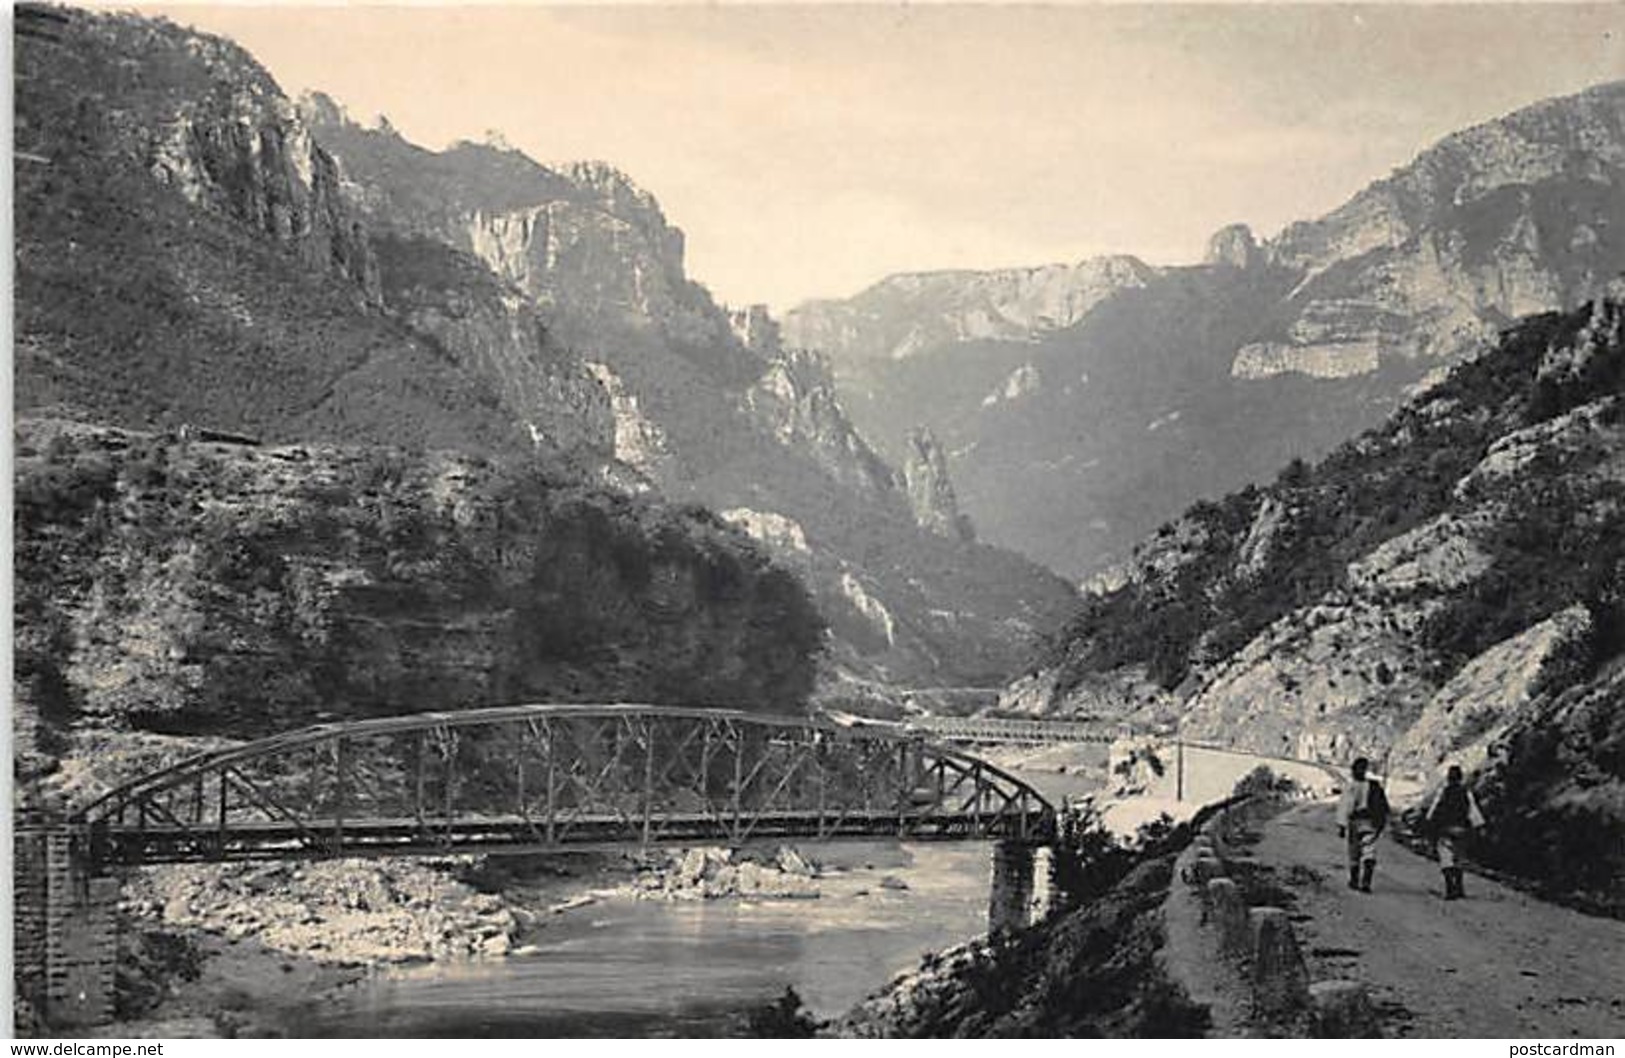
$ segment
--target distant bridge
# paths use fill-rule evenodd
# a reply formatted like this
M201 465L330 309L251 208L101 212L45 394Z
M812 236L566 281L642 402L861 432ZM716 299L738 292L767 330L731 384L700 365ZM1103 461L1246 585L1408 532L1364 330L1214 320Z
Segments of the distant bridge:
M765 716L732 711L629 705L523 705L381 718L311 727L192 758L113 790L75 815L70 824L90 871L127 864L379 854L421 854L502 849L544 850L888 835L920 839L994 839L1038 846L1054 839L1054 810L1033 788L988 763L905 730L841 726L826 719Z
M915 731L944 741L992 744L1110 743L1131 733L1126 725L1102 722L931 716L911 719L904 725L904 730Z

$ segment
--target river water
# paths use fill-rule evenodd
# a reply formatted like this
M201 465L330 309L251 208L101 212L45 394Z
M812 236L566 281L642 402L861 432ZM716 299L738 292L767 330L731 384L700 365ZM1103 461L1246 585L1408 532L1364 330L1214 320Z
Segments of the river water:
M495 960L405 968L375 977L301 1018L300 1034L338 1036L712 1036L742 1034L745 1011L774 1001L790 986L819 1017L841 1013L900 973L918 967L921 956L985 932L992 850L985 843L914 844L876 843L839 846L840 861L852 865L821 877L819 900L723 900L673 902L612 898L558 915L534 940L534 952Z

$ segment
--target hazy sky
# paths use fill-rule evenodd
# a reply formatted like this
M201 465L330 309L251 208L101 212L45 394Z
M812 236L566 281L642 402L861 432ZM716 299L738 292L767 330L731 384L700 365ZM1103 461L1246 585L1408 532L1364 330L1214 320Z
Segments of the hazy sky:
M1444 134L1539 99L1625 76L1625 8L1613 5L1385 6L552 6L270 7L172 5L154 10L245 44L290 93L320 87L365 121L382 112L407 137L433 148L495 130L539 160L607 159L654 193L688 237L690 273L731 304L765 301L781 309L810 296L844 296L893 271L1042 263L1131 251L1157 264L1194 260L1216 227L1245 220L1263 235L1330 208Z

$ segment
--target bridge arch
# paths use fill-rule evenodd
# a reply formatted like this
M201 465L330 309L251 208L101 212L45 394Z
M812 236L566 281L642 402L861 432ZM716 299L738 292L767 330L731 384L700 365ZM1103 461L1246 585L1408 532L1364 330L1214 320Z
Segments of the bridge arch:
M386 717L311 727L200 755L118 787L84 808L72 819L91 869L142 863L521 849L536 850L892 835L917 839L989 839L1035 845L1054 840L1054 810L1031 786L973 756L904 731L838 725L826 719L656 705L522 705Z

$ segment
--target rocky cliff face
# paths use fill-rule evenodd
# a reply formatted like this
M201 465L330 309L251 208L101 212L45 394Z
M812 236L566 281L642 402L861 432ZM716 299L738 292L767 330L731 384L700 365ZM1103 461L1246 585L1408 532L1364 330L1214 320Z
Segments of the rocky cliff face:
M823 623L797 580L712 516L609 493L567 475L452 454L417 456L382 447L229 445L47 420L23 420L18 435L17 631L19 715L57 731L108 729L250 737L325 719L538 699L658 701L792 711L811 689Z
M949 343L988 339L1025 340L1036 334L1068 327L1082 319L1094 306L1119 291L1144 286L1155 271L1132 256L1108 256L1067 264L983 272L965 271L903 274L887 278L850 299L809 302L786 315L786 339L792 345L824 351L843 364L872 359L904 359Z
M1365 349L1391 358L1454 361L1491 339L1510 318L1574 305L1599 295L1616 274L1625 250L1608 221L1625 213L1620 177L1625 171L1625 83L1614 83L1563 99L1547 101L1449 137L1388 179L1377 182L1325 218L1291 226L1266 247L1270 258L1304 276L1279 307L1275 328L1290 348L1346 362L1338 370L1369 372L1377 367Z
M333 158L314 143L300 115L262 68L231 42L187 31L164 22L77 18L71 59L61 47L50 50L51 59L92 67L104 147L125 154L192 204L228 214L294 250L306 265L347 277L372 304L379 300L377 269L364 234L341 200L338 174ZM140 55L138 62L116 62L117 55Z
M870 449L849 422L839 402L827 361L817 353L770 347L765 371L745 393L742 401L749 414L783 446L808 453L832 478L866 496L892 499L895 494L895 475Z
M1051 655L1053 664L1011 688L1008 698L1027 709L1102 712L1149 723L1177 722L1183 735L1266 753L1342 762L1360 754L1387 762L1392 771L1431 780L1454 762L1474 773L1494 819L1526 837L1539 833L1543 858L1519 861L1509 841L1495 843L1507 866L1560 881L1559 888L1595 884L1596 872L1572 865L1582 830L1571 812L1584 817L1592 835L1621 832L1625 818L1611 799L1622 781L1611 749L1617 734L1596 705L1617 680L1625 570L1620 531L1625 514L1625 304L1602 300L1573 314L1536 316L1509 331L1495 349L1458 368L1379 429L1337 450L1317 466L1291 465L1272 486L1197 505L1142 546L1123 586L1086 604ZM1560 744L1576 773L1535 779ZM1591 893L1602 904L1625 908L1617 857L1613 884Z
M1625 259L1625 82L1539 104L1448 138L1330 213L1261 241L1243 224L1216 232L1202 264L1182 269L1121 265L1066 311L1056 299L1014 292L1060 289L1036 281L1046 270L898 276L845 301L813 303L789 314L788 339L831 353L844 402L859 427L882 451L900 461L913 423L929 424L950 451L959 498L985 537L1080 578L1124 559L1133 543L1194 500L1263 480L1292 457L1315 457L1369 427L1455 362L1481 352L1510 320L1528 313L1573 307L1603 293Z

